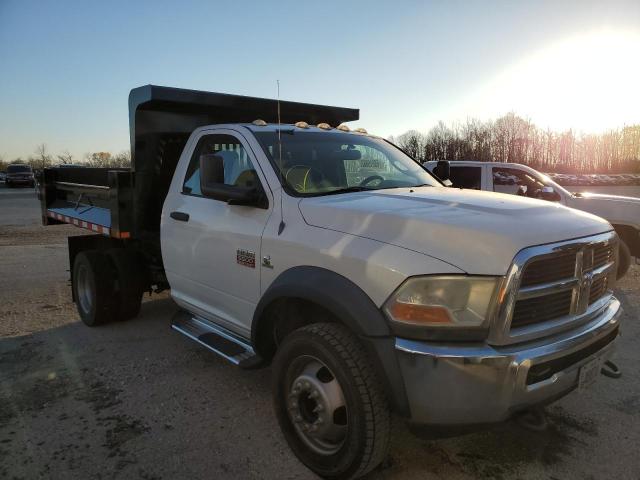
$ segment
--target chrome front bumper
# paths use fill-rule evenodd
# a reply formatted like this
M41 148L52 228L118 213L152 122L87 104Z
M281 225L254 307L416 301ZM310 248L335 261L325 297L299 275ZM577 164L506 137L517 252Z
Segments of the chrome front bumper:
M490 346L485 344L467 345L434 343L397 338L395 346L406 389L411 411L411 422L419 424L450 426L500 422L507 419L514 413L530 407L552 401L570 392L578 386L580 367L595 357L605 360L609 358L614 348L615 339L593 352L593 345L617 334L621 310L619 301L611 296L611 300L601 313L590 322L570 331L547 338L512 346ZM567 362L566 366L552 374L549 378L533 383L527 380L532 367L555 360L555 365L562 364L563 360ZM580 352L589 352L588 356L581 356Z

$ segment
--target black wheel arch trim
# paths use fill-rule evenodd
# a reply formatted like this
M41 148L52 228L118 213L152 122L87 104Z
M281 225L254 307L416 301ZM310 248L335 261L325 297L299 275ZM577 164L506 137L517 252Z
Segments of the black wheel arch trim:
M339 274L321 267L305 266L297 266L282 272L273 282L262 296L255 310L252 323L251 342L256 348L259 343L258 335L261 320L266 310L273 302L283 298L296 298L310 301L321 306L330 312L337 318L359 338L370 356L387 395L392 409L402 416L410 416L410 410L403 379L395 351L395 339L382 312L362 289L350 280Z
M613 224L614 229L618 235L621 240L625 242L630 251L631 255L636 257L640 257L640 229L630 225L618 224Z

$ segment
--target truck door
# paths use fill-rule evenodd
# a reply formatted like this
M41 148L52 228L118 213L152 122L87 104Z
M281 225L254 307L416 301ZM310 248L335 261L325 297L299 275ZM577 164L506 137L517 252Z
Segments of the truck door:
M215 154L224 158L224 184L234 186L262 185L265 192L270 192L253 154L244 137L230 130L205 131L199 139L188 163L183 161L177 170L163 209L162 239L163 260L174 298L178 304L191 311L244 335L249 335L252 316L260 295L260 254L262 234L271 211L271 206L264 208L234 205L203 196L200 187L200 155Z

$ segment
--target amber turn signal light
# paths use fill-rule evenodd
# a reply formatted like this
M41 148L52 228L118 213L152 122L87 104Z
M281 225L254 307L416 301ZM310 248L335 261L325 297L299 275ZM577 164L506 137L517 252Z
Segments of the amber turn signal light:
M396 302L390 307L390 312L395 320L419 325L422 324L446 324L453 323L447 309L440 306L430 306L407 303L400 302Z

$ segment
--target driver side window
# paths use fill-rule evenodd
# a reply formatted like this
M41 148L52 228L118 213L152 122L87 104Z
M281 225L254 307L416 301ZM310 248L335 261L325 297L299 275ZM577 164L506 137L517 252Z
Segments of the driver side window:
M544 185L525 172L516 169L495 167L492 170L494 190L495 192L511 194L536 198L537 194Z
M194 196L203 196L200 187L200 156L206 154L214 154L223 158L224 168L224 184L229 186L248 187L258 186L259 181L256 171L246 150L237 137L225 134L204 135L199 141L195 149L189 164L183 185L182 193Z

